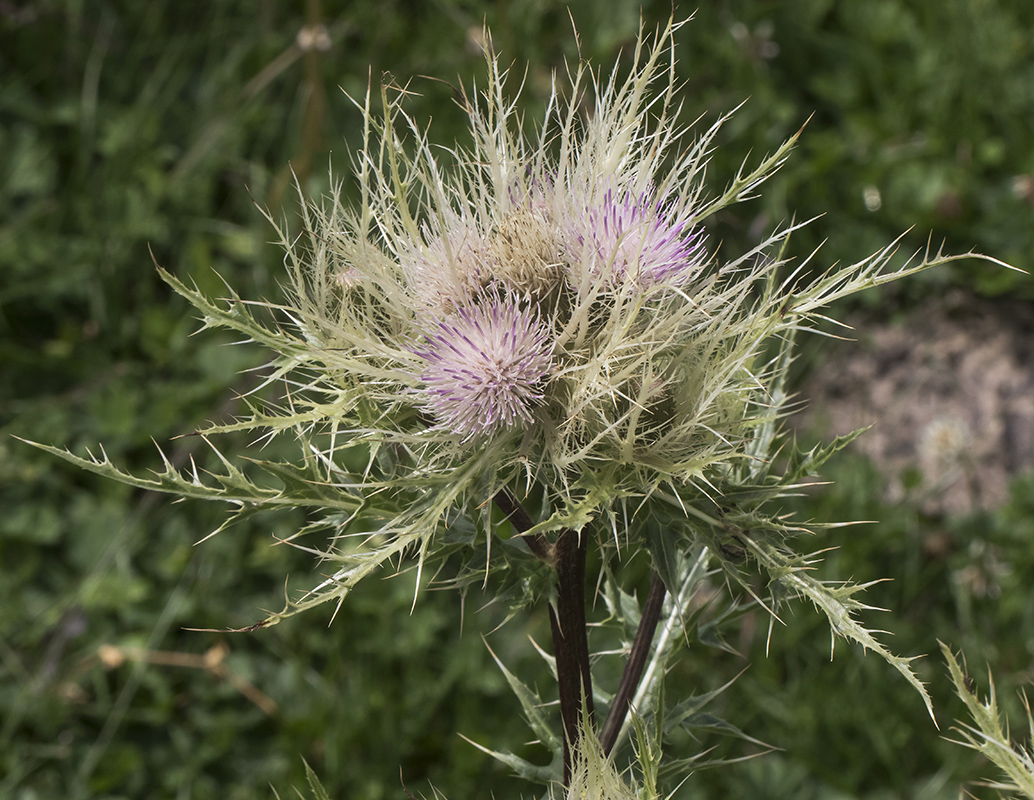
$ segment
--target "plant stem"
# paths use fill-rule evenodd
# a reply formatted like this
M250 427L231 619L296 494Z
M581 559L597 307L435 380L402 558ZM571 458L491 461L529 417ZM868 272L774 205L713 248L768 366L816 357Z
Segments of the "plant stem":
M654 572L648 595L623 674L609 712L601 731L600 742L604 755L609 755L613 749L628 713L631 699L639 684L650 651L662 610L666 591L666 587L658 574Z
M519 534L523 534L534 526L534 522L526 510L507 488L503 488L493 498L495 504L507 517ZM553 546L543 534L535 534L528 536L521 536L531 551L542 560L553 563Z
M668 606L667 612L661 611L665 618L661 624L660 634L651 650L649 658L631 704L638 713L646 713L650 708L652 695L655 691L657 682L662 679L672 646L672 636L682 629L682 613L688 606L689 601L701 581L706 576L710 555L707 547L701 547L688 570L683 572L678 589L664 605ZM619 742L626 736L630 725L627 717L618 734Z
M541 534L523 537L533 553L554 566L557 574L557 592L555 606L549 605L549 615L557 676L564 737L563 764L563 783L566 788L570 781L573 748L579 737L583 708L586 724L591 723L594 713L585 606L585 571L588 537L571 530L562 530L554 544ZM493 501L503 511L519 533L523 534L532 528L535 522L509 490L504 488L494 496Z
M564 734L563 785L569 786L572 764L572 753L580 734L583 708L585 712L585 724L591 724L594 713L585 610L585 565L588 537L571 530L563 530L555 543L557 582L556 608L549 609Z

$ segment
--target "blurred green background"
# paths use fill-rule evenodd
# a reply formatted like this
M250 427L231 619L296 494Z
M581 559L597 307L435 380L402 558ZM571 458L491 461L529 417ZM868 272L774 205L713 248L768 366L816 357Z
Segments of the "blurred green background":
M486 22L503 57L524 80L527 114L541 113L551 74L578 55L570 19L577 25L582 55L606 69L633 43L641 18L649 29L671 14L670 2L390 0L344 2L27 0L0 3L0 420L0 665L0 798L286 798L305 785L304 758L333 796L372 800L438 788L451 798L534 793L456 734L501 749L519 749L527 736L518 708L481 638L503 615L469 595L460 628L460 597L426 592L411 613L411 576L365 584L336 614L315 613L251 635L193 631L244 627L282 603L284 574L303 587L316 569L309 555L273 544L300 522L289 514L267 516L196 544L222 520L223 509L145 495L74 470L18 442L12 435L72 448L97 448L137 471L160 465L152 439L181 467L210 457L192 429L242 410L237 395L256 386L263 353L197 329L192 310L157 279L153 262L217 295L228 281L243 297L277 299L282 256L256 204L292 222L299 207L291 170L309 198L328 189L328 164L345 177L361 135L361 117L350 101L386 73L415 92L408 109L444 145L465 134L449 83L469 85L483 67L476 40ZM760 198L723 215L710 235L732 251L753 245L781 221L825 215L791 242L798 258L825 240L820 262L857 261L907 229L904 252L944 239L948 251L980 250L1029 271L1034 265L1034 5L1027 0L814 0L755 2L706 3L676 36L686 118L708 123L747 100L724 130L707 176L717 188L731 178L743 157L768 152L809 120L801 145ZM914 693L883 662L841 645L830 664L828 628L803 606L774 629L765 657L767 619L749 614L725 634L739 656L692 645L668 692L711 690L745 669L715 711L780 752L692 775L678 796L777 798L955 798L961 782L989 776L978 759L941 739L960 710L936 655L920 662L942 724L936 731ZM800 501L797 513L815 520L878 519L860 533L826 534L828 575L895 579L869 592L898 653L935 653L937 637L965 650L982 689L990 663L1004 704L1016 712L1015 688L1031 679L1034 642L1034 481L1021 478L1006 506L952 518L885 501L880 470L849 453L830 468L835 485ZM1017 273L966 263L861 299L871 317L899 314L949 289L1030 302L1034 281ZM491 634L487 641L514 671L549 685L527 637L547 642L544 619L534 613ZM672 744L677 757L711 746L731 759L753 752L748 744L705 740ZM996 591L979 591L957 577L977 569L990 574Z

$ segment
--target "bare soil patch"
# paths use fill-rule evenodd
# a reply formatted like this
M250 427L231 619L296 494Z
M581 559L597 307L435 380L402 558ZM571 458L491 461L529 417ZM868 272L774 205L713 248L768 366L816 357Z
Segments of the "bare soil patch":
M848 321L855 330L856 342L836 342L801 388L800 397L807 406L789 421L794 428L827 438L871 425L871 430L850 445L873 460L887 475L890 500L914 495L928 512L954 513L997 506L1007 499L1011 478L1034 467L1034 310L1029 303L981 300L957 293L933 302L895 323L877 322L859 315Z

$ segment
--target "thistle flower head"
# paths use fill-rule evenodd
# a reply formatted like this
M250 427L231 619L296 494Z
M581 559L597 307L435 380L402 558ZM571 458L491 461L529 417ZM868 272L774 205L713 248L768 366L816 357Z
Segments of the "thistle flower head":
M466 439L532 423L534 406L541 404L543 384L551 365L551 343L547 330L529 309L523 309L511 298L492 297L481 304L460 308L456 313L438 321L424 339L415 354L426 364L420 377L422 384L416 391L418 402L443 428Z
M752 250L733 256L705 250L705 223L718 210L748 197L784 161L795 139L741 172L725 190L710 197L702 176L722 119L691 141L678 126L671 26L650 46L641 38L628 77L603 78L582 64L571 70L571 87L553 92L545 119L533 135L526 130L490 44L487 53L488 78L482 92L463 97L473 138L466 148L436 149L403 110L404 94L381 90L386 115L377 120L365 103L366 144L356 160L364 204L352 213L331 197L330 205L308 211L312 250L295 256L293 316L305 335L293 363L308 363L316 378L309 386L334 400L320 405L330 424L363 440L394 443L408 454L408 466L392 467L391 485L402 493L413 479L448 487L455 504L483 507L486 494L519 481L539 487L551 512L542 530L583 526L624 498L648 499L664 488L682 503L707 502L731 480L761 479L784 394L778 385L788 359L779 354L825 303L870 284L893 252L889 250L803 287L794 271L779 281L779 248L797 225L779 230ZM406 516L402 530L425 536L447 507L420 501L431 517Z
M657 198L654 191L617 190L611 187L602 192L584 208L573 214L568 227L568 244L575 267L586 269L592 277L617 282L630 281L644 288L664 283L672 285L684 284L698 276L706 257L703 246L703 234L700 228L692 228L684 216L680 217L677 203Z

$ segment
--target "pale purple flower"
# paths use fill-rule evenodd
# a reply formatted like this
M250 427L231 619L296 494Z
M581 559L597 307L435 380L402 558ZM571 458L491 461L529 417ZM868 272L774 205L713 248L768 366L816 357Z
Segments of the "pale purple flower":
M414 243L410 251L401 261L412 292L422 307L438 310L456 307L466 301L490 279L488 262L491 258L487 245L473 222L450 213L443 235L438 235L425 225L422 231L424 242Z
M552 347L548 329L530 309L520 307L510 296L482 296L480 304L465 306L435 324L416 353L426 363L420 377L423 385L417 392L422 406L434 417L439 426L466 438L495 432L532 422L532 408L541 403L544 380L552 367Z
M656 198L654 190L635 193L630 190L618 191L608 188L600 194L580 213L576 213L569 227L569 247L574 268L588 268L592 276L606 278L616 283L630 281L645 288L660 284L681 285L693 279L704 259L703 236L699 228L693 229L687 221L678 214L672 203Z

